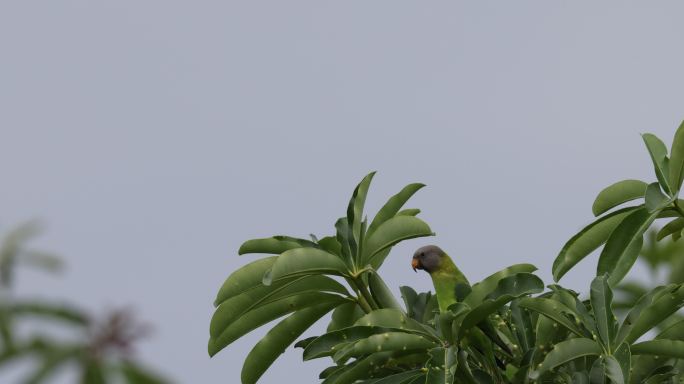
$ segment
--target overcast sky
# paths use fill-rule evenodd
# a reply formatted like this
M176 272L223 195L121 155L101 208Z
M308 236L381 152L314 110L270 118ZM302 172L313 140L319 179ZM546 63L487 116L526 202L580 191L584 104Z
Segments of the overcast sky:
M408 206L420 208L438 237L410 241L394 249L382 272L396 293L402 283L429 290L429 276L413 274L409 262L414 248L431 242L442 246L473 281L512 263L531 262L540 267L540 275L550 284L550 265L565 241L591 219L592 200L601 188L623 178L655 179L639 133L654 132L668 143L684 115L684 5L680 2L573 1L458 2L346 1L65 1L2 1L0 14L0 231L29 218L41 218L48 230L35 244L62 254L70 266L61 278L29 272L20 274L19 292L69 298L96 311L131 304L142 318L156 324L156 333L138 347L142 359L182 383L236 383L243 359L265 328L235 343L212 359L207 356L208 325L215 293L230 272L255 258L235 254L244 239L274 235L330 234L357 181L370 170L378 170L367 204L371 212L407 183L419 181L428 184ZM261 382L313 382L326 361L301 363L301 352L292 350L276 363ZM569 273L562 283L583 291L595 271L595 256Z

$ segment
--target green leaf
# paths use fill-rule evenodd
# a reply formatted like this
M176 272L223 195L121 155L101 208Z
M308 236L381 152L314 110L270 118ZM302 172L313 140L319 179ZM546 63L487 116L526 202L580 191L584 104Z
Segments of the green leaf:
M488 276L480 282L473 285L470 292L463 301L471 307L478 305L491 293L496 289L502 279L520 273L531 273L537 270L537 267L531 264L515 264Z
M371 172L362 179L355 189L350 200L347 211L347 221L351 229L351 233L354 240L355 244L360 244L362 237L361 225L364 207L369 187L372 180L376 172Z
M418 183L414 183L406 186L398 193L390 198L378 212L369 226L367 232L367 236L371 236L376 231L379 226L399 213L400 210L407 201L419 190L426 185ZM415 216L420 210L409 210L412 211L419 211L411 215L409 211L409 215Z
M662 193L659 183L656 182L648 185L645 195L645 208L650 212L661 210L671 203L670 199Z
M664 190L669 194L671 193L673 189L670 185L669 178L669 161L667 157L667 149L664 143L658 138L655 135L647 133L642 135L642 137L651 157L657 178Z
M591 339L583 338L574 338L558 343L546 356L541 365L531 376L534 380L543 374L561 365L581 357L588 356L598 356L602 354L602 350L599 344Z
M632 363L631 349L629 344L625 343L619 345L613 355L614 359L615 358L619 365L623 377L624 383L629 383L632 369ZM616 379L619 376L615 375ZM608 376L611 377L611 375Z
M676 131L672 144L671 151L671 156L669 168L669 182L673 192L679 192L684 176L684 121Z
M251 310L275 301L305 293L320 292L338 293L344 296L349 296L347 290L338 282L328 277L320 275L299 277L293 280L280 280L269 286L260 286L233 297L221 303L212 317L210 324L210 336L216 337L235 321L243 315Z
M263 374L281 354L285 352L286 348L291 344L304 332L323 316L329 312L338 303L330 302L297 311L271 329L252 349L245 360L242 370L241 377L243 384L255 384Z
M318 292L310 292L284 298L280 300L265 304L246 313L231 323L216 337L210 339L208 348L210 356L214 355L234 341L255 329L267 323L297 310L325 303L333 303L342 304L347 300L337 295Z
M343 259L349 265L356 265L355 256L357 252L357 244L353 237L352 230L347 218L339 218L335 224L337 241L340 245L341 255Z
M341 345L354 342L368 337L372 335L387 332L397 328L367 326L354 326L333 331L327 333L318 337L312 341L304 348L303 357L304 361L327 356L331 356L339 351Z
M656 238L659 241L672 234L677 233L681 233L682 229L684 229L684 218L680 217L671 221L661 228L658 232Z
M608 277L605 275L596 277L592 282L590 292L591 304L596 321L599 336L608 351L613 351L614 341L618 326L617 321L612 310L613 293L608 284Z
M264 276L263 281L263 285L270 285L272 281L282 278L312 274L328 274L332 275L345 276L350 275L346 264L336 256L322 250L313 248L297 248L285 252L278 257L269 273Z
M344 370L341 374L337 375L333 378L329 378L322 382L324 384L350 384L355 382L358 380L367 378L371 376L374 369L382 366L393 357L394 353L392 352L378 352L357 361L348 369Z
M605 370L605 375L612 383L617 384L625 384L625 378L623 372L619 363L614 356L604 356Z
M377 229L367 240L364 251L364 255L361 265L369 264L376 269L384 262L384 257L375 257L383 251L404 240L420 237L432 236L433 233L428 225L419 218L411 216L396 216L382 223Z
M544 285L541 279L534 275L529 273L519 273L514 275L508 276L500 280L495 290L490 293L480 304L472 308L464 317L459 330L460 339L466 331L484 320L490 315L498 311L502 306L519 297L543 291Z
M642 181L629 179L631 180L625 180L612 184L600 192L594 202L592 208L593 215L598 216L619 205L632 200L644 197L647 188L647 184Z
M337 307L333 312L331 321L327 328L327 332L329 332L352 326L355 322L365 314L356 302L348 302L350 303L343 304Z
M543 315L566 328L570 331L579 336L587 336L586 332L582 330L577 323L579 319L573 310L561 302L554 299L537 297L535 298L524 298L520 299L518 304L519 306L539 313ZM573 322L569 317L578 320Z
M419 209L405 209L400 211L395 215L400 216L416 216L422 211Z
M274 236L274 237L249 240L242 244L238 252L239 255L258 253L269 254L280 254L288 250L306 246L313 247L317 247L317 245L310 241L302 239L297 239L285 236Z
M427 327L420 323L406 316L402 311L395 309L378 309L367 314L358 320L354 325L373 326L377 327L394 328L404 330L410 330L429 336L435 336L435 331L431 328Z
M372 379L361 382L358 384L409 384L418 378L422 379L425 374L420 370L412 370L395 374L378 379Z
M324 250L330 253L335 255L342 256L341 244L337 240L336 236L328 236L321 238L318 242L319 246Z
M676 311L684 306L684 286L680 285L669 285L664 289L660 289L654 294L648 294L642 303L638 303L635 308L638 312L632 315L631 311L624 323L631 322L624 331L619 332L619 335L623 337L625 342L632 344L640 337L647 332L652 329Z
M629 214L615 229L610 235L600 256L597 268L597 275L610 274L609 283L613 285L617 285L629 271L636 260L643 244L643 235L657 217L658 212L649 213L646 209L640 208Z
M334 356L334 360L338 363L345 361L352 357L356 358L378 352L393 351L403 351L426 350L437 346L438 344L434 341L426 339L424 336L402 332L386 332L384 333L370 336L352 343L347 347L339 351Z
M377 273L373 272L373 273L368 274L368 283L370 290L372 296L376 303L382 308L388 308L401 309L401 307L390 290L382 279Z
M554 280L557 282L574 266L592 252L605 243L615 228L631 213L637 209L637 207L630 207L615 211L598 219L584 228L567 242L554 261L552 269Z
M274 264L278 256L263 258L250 263L242 267L230 274L221 287L213 304L216 306L232 297L236 296L246 291L262 285L262 280L264 275Z
M631 349L632 355L650 355L680 359L684 359L684 341L679 340L657 339L642 342L632 345Z

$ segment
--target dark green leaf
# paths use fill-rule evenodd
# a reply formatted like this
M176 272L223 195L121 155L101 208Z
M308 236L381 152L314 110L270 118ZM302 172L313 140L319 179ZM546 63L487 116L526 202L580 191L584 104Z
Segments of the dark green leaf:
M285 352L286 348L291 344L304 332L318 320L338 304L334 302L330 302L300 310L291 315L270 330L252 349L245 360L242 370L241 378L243 384L255 384L262 375L281 354Z
M597 275L609 274L609 282L613 285L617 285L627 273L636 260L643 244L643 234L650 226L657 216L657 212L650 213L644 208L640 208L631 213L617 226L608 239L604 248L599 258L597 269Z
M635 211L638 207L629 207L608 214L598 219L584 228L567 242L556 258L553 264L552 270L555 282L559 280L574 266L592 252L605 243L615 228L631 213Z

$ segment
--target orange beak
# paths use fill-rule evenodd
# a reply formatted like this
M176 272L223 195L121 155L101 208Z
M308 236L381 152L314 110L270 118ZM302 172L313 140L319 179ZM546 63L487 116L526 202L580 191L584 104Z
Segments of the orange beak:
M412 262L411 264L414 271L415 272L417 272L417 267L418 269L420 265L419 260L414 258L413 260L412 258Z

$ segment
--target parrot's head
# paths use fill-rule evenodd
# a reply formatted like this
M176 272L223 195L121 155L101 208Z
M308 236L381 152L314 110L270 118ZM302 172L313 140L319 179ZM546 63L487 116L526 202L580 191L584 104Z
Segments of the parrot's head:
M413 253L412 266L415 272L419 269L431 273L437 270L440 266L444 258L448 257L444 251L435 245L429 245L420 248Z

